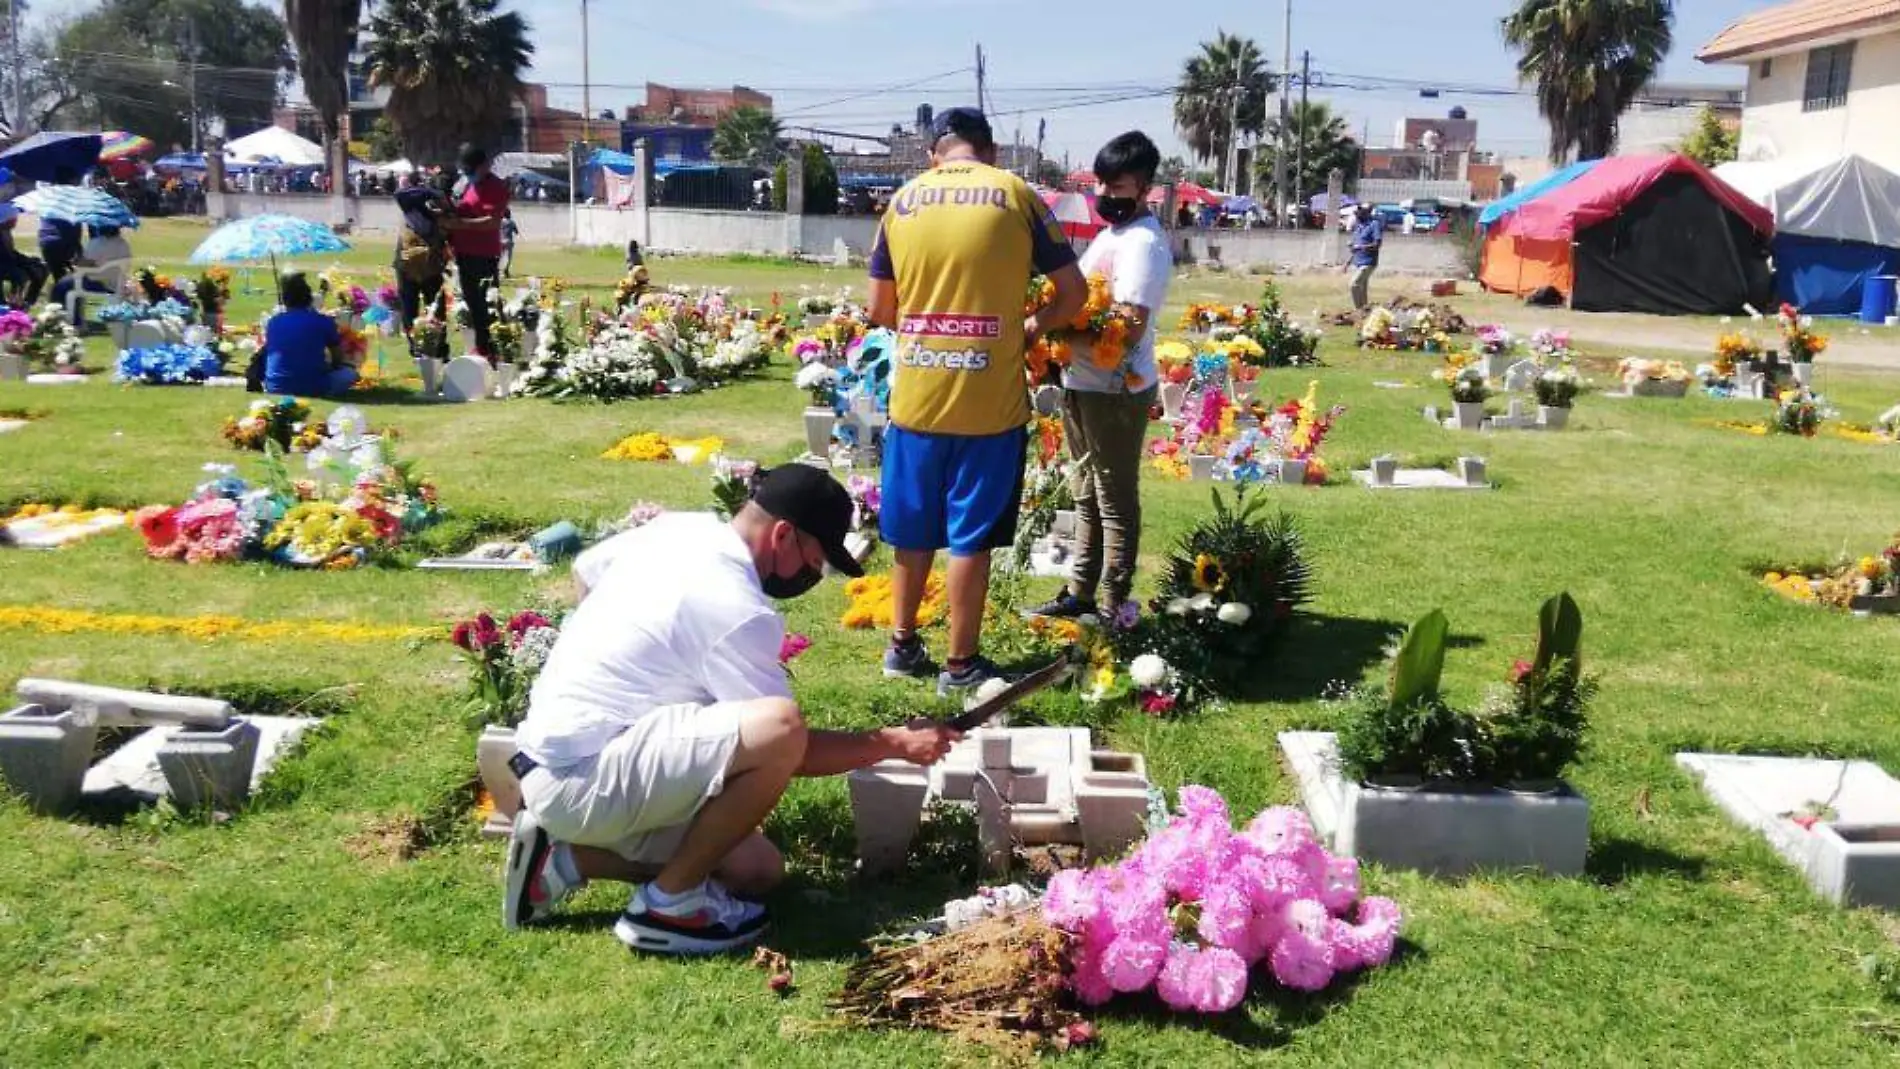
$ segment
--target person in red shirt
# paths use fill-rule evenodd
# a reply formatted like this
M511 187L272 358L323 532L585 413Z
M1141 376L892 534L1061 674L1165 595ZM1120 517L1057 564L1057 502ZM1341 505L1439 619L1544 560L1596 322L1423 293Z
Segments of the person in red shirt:
M487 291L497 284L502 246L502 221L511 200L507 183L493 174L487 150L475 145L463 145L458 159L463 173L452 194L455 216L445 220L459 275L462 296L475 337L476 352L493 361L490 331L492 316Z

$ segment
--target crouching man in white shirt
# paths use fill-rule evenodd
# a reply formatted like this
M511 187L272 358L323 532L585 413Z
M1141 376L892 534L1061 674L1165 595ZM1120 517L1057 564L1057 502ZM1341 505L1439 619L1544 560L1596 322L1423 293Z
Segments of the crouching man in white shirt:
M837 775L891 758L926 766L940 760L959 735L933 720L857 734L809 729L792 696L779 657L786 630L772 599L797 597L817 585L827 564L848 576L862 571L844 545L854 511L847 491L824 471L791 464L764 475L748 505L728 524L706 513L669 513L619 538L609 564L588 577L589 592L567 622L534 688L512 765L521 779L523 799L506 859L503 919L509 929L544 918L571 892L593 878L639 883L614 933L632 949L674 954L715 953L755 941L767 925L767 910L750 899L770 891L783 876L783 858L758 829L795 776Z

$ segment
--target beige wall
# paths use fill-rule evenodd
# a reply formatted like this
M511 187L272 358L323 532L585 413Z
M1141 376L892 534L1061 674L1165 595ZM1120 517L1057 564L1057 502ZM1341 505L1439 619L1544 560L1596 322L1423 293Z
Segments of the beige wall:
M1761 59L1751 62L1739 155L1745 160L1808 157L1835 158L1848 153L1859 154L1890 169L1900 170L1900 92L1900 30L1858 40L1855 48L1848 103L1843 107L1805 113L1802 109L1807 61L1806 50L1773 57L1771 76L1761 78Z

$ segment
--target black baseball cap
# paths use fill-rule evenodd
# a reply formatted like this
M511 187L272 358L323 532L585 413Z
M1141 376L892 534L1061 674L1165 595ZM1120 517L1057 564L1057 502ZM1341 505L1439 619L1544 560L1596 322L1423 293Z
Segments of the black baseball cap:
M977 149L986 149L994 146L994 135L991 125L981 110L971 107L953 107L937 115L933 124L933 141L940 141L946 137L954 136Z
M792 463L764 472L758 482L751 499L766 513L793 526L819 542L830 565L844 575L855 578L863 575L862 566L845 546L845 539L851 532L855 508L848 491L825 471L804 463Z

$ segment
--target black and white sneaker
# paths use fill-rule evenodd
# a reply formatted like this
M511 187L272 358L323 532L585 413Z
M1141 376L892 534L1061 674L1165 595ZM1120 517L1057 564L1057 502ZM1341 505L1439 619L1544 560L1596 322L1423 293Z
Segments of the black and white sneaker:
M697 955L722 953L755 942L769 926L769 915L764 906L735 899L718 882L710 880L662 910L651 903L648 884L636 890L614 929L615 936L632 950L671 955Z
M1086 617L1098 616L1097 606L1092 602L1082 600L1066 590L1051 601L1035 608L1025 610L1023 615L1028 618L1037 618L1081 620Z
M554 855L565 846L554 842L525 807L516 814L506 857L502 909L505 929L512 930L545 918L564 898L583 885L585 881L571 882L564 877Z

